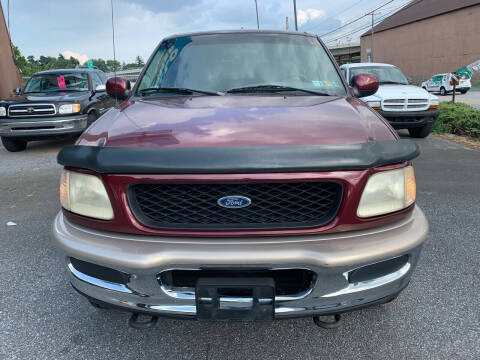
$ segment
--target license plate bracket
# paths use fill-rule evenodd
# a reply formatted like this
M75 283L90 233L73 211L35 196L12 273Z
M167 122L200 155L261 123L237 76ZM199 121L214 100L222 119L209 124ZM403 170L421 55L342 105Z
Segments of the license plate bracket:
M199 320L222 321L270 321L274 319L275 299L275 281L271 278L233 278L199 278L196 285L196 303L197 317Z

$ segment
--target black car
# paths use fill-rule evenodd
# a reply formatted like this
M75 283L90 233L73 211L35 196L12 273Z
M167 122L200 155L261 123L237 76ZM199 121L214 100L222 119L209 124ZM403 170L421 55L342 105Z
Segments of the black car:
M40 140L48 138L61 138L79 135L97 118L114 105L115 100L106 93L105 84L107 79L105 74L97 69L61 69L38 72L31 77L22 92L17 89L17 95L4 99L0 99L0 134L3 145L9 151L21 151L25 149L28 141Z

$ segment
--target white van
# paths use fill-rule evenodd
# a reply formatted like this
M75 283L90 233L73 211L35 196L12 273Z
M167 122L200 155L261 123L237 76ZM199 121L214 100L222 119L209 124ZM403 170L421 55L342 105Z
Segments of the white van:
M370 73L376 76L379 80L379 89L374 95L362 98L361 99L378 112L396 129L408 129L411 137L423 138L428 136L439 113L439 100L436 96L417 86L410 85L409 82L401 70L393 65L380 63L357 63L353 64L345 64L340 67L348 83L351 85L354 77L359 74L364 73Z
M428 80L422 83L422 88L430 92L439 92L443 97L449 93L453 92L453 85L451 85L452 73L436 74ZM464 76L459 79L459 84L456 88L456 91L466 94L471 88L471 80L468 76Z

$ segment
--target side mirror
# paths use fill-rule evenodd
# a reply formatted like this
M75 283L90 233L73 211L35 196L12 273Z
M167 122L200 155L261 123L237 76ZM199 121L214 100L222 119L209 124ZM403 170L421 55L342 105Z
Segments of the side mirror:
M13 91L13 93L18 96L19 95L20 95L22 91L21 90L21 89L17 87L18 88L14 88Z
M107 94L118 99L123 100L127 99L131 87L130 85L130 81L120 77L115 77L107 80L106 87Z
M99 85L95 88L95 92L102 92L106 91L106 85L102 84L100 85Z
M410 77L407 78L408 84L412 84L413 83L413 79Z
M379 83L378 78L374 75L366 73L362 74L357 74L352 80L354 95L359 98L370 96L375 94L379 87Z

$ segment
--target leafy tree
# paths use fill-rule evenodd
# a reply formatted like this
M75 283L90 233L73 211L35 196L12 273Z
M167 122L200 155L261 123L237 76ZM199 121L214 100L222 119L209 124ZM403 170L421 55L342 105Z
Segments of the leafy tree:
M79 67L80 65L79 61L73 57L67 58L60 53L57 58L50 56L41 55L37 60L33 55L30 55L25 58L21 53L17 46L13 46L14 58L18 67L24 76L30 76L42 70L59 69L64 68L66 69ZM109 72L138 68L144 65L143 59L139 56L137 56L135 62L127 64L123 61L122 65L119 61L109 60L105 60L100 58L96 59L92 59L93 66L105 72Z
M135 64L140 68L144 66L145 63L144 63L143 59L139 56L137 56L135 60Z

